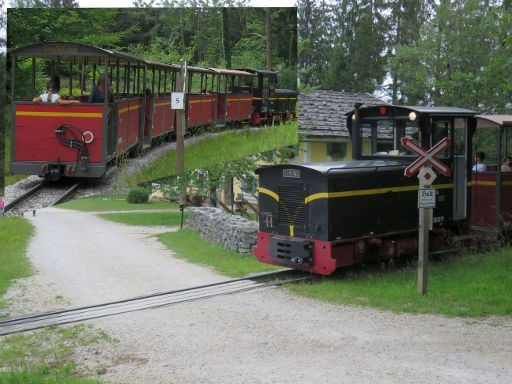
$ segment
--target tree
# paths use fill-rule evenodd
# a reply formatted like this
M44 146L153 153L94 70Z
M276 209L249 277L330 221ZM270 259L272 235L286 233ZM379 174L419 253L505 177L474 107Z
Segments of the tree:
M396 54L397 47L402 46L412 46L420 37L420 32L421 28L429 19L431 13L434 8L434 2L431 0L400 0L389 2L388 6L390 9L389 24L387 38L387 55L390 61ZM400 79L397 72L390 66L389 73L392 80L390 86L392 103L397 104L399 100L400 86Z
M333 41L333 47L331 51L329 68L321 84L324 88L336 90L372 92L380 86L386 73L386 60L385 56L387 21L384 16L385 4L382 0L360 0L356 1L346 0L338 0L333 9L334 32Z
M512 42L510 33L511 23L511 14L502 7L484 4L477 0L442 1L436 8L435 17L422 30L420 39L415 43L398 47L396 56L392 61L392 68L402 80L401 87L401 101L410 104L445 105L464 107L487 113L506 113L512 109L509 101L512 95L512 65L511 58Z
M331 33L334 29L333 25L331 5L322 0L319 4L312 0L298 0L298 28L299 76L302 89L308 89L318 87L324 78L329 65L329 60L333 44L333 37Z

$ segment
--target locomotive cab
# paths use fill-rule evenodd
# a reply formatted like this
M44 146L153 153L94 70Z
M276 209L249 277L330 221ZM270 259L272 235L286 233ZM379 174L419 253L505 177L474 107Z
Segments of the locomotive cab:
M418 214L417 204L418 179L404 176L404 171L417 157L403 148L400 140L403 136L415 139L427 150L446 136L450 137L452 144L439 158L453 170L450 177L439 175L432 187L436 189L436 203L432 248L440 248L448 244L452 235L469 229L469 188L471 160L471 139L475 124L474 111L454 108L394 107L387 105L357 109L346 116L352 137L353 161L270 166L258 169L260 184L259 192L260 212L258 242L254 253L261 261L327 275L337 268L371 260L383 260L415 252L417 248Z

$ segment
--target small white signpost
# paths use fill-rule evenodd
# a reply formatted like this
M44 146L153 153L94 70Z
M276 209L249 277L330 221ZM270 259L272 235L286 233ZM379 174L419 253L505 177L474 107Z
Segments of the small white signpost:
M178 110L183 110L184 108L184 93L182 92L172 92L171 95L171 109Z
M450 139L446 137L428 151L424 150L420 145L413 140L405 137L401 141L404 147L419 155L418 159L405 169L404 175L410 177L416 173L421 169L418 175L419 183L418 199L419 217L418 261L418 291L422 295L426 293L427 286L428 254L429 230L432 230L432 221L433 210L436 205L436 190L430 187L438 175L430 168L430 163L445 176L449 176L451 172L447 166L435 157L446 149L450 143Z

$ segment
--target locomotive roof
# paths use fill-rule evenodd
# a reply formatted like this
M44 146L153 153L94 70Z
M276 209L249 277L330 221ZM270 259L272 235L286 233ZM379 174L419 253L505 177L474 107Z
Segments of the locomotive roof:
M372 110L377 110L382 107L384 107L388 109L401 110L401 109L419 113L426 113L434 115L443 115L466 116L472 116L476 115L476 112L468 109L452 107L439 107L417 106L400 106L385 104L380 105L375 105L368 107L361 107L361 111ZM355 112L353 110L345 114L346 116L350 116Z
M10 54L16 56L23 56L39 58L55 58L67 62L93 64L104 64L106 57L119 60L120 64L126 64L129 62L134 64L139 63L144 63L152 66L156 66L166 68L173 68L173 66L168 64L152 61L145 60L131 54L95 47L87 44L67 42L48 42L44 43L36 43L9 50Z
M369 171L373 171L379 168L400 167L406 166L410 163L404 160L396 159L370 159L366 160L349 161L331 162L321 162L298 164L284 164L268 166L264 166L258 169L256 173L265 168L274 167L298 169L305 168L326 175L332 175L350 170L355 170L359 171L366 169Z
M477 128L485 128L496 127L496 125L501 126L508 125L512 125L512 115L477 115L478 122L477 123Z

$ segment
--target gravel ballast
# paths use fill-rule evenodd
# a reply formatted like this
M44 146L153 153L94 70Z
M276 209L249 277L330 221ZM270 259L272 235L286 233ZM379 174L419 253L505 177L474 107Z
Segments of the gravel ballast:
M93 351L85 348L79 352L78 364L85 361L106 367L98 377L105 382L126 383L509 383L512 376L512 319L508 317L479 320L427 315L398 314L370 309L329 304L292 295L281 287L225 296L95 320L90 322L118 340ZM92 304L159 291L189 287L227 280L209 269L178 260L153 237L150 230L109 222L88 213L49 208L37 212L36 217L28 216L36 228L36 234L29 246L28 254L37 272L34 276L20 281L8 293L10 315L70 306Z

